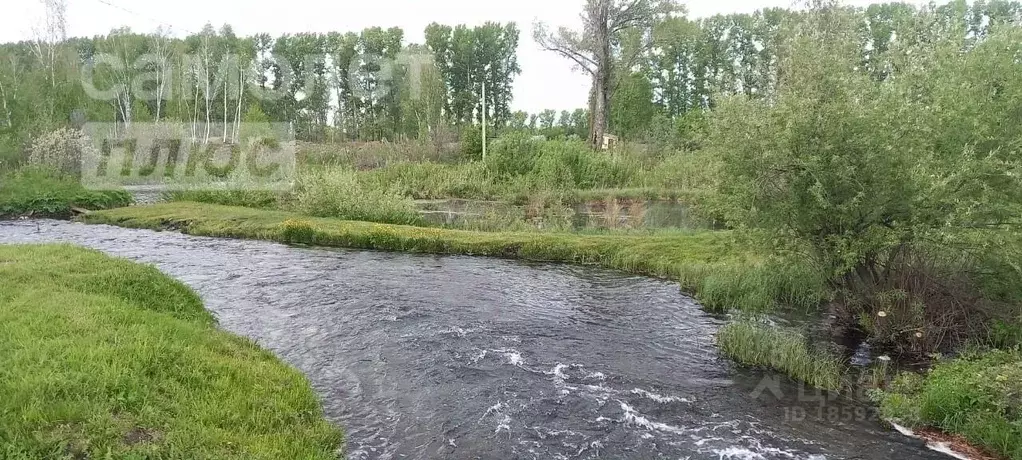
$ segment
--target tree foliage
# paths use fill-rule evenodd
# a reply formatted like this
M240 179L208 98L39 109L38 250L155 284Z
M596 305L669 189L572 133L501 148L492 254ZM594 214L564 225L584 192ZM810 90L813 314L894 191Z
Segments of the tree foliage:
M721 161L720 208L734 226L764 230L791 248L810 248L812 257L829 273L855 315L863 327L894 342L906 343L895 335L918 332L915 351L928 351L948 343L978 316L968 311L976 301L975 286L985 283L974 264L1004 251L1004 242L1017 244L1022 206L1022 124L1002 121L1019 118L1017 102L1021 89L1022 28L1000 27L976 41L963 22L947 21L947 8L923 9L875 61L885 62L883 75L863 65L859 11L829 5L812 9L802 20L785 25L784 37L778 49L776 86L767 98L745 93L718 98L709 118L708 150ZM874 320L880 312L890 311L904 323ZM997 274L1020 280L1018 267Z

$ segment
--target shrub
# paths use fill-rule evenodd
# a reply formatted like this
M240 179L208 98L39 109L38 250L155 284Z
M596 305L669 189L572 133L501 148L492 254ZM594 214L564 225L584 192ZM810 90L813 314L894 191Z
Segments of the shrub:
M15 170L27 161L27 152L22 148L20 140L14 135L0 133L0 174Z
M308 215L322 217L334 217L351 220L414 225L423 222L411 200L402 196L396 188L380 188L363 182L355 171L347 168L332 168L304 173L300 175L294 192L293 205L296 211Z
M482 154L482 141L483 143L481 127L470 125L462 128L460 143L460 150L463 157L471 159L480 159Z
M92 147L88 144L84 133L80 130L68 128L61 128L38 137L32 143L29 149L28 163L33 166L48 169L76 177L80 174L81 162L84 151Z
M542 154L535 165L533 181L542 187L558 189L580 189L609 188L625 186L638 167L626 159L615 158L604 152L593 152L581 142L544 142Z
M861 69L861 45L854 39L861 24L854 14L834 6L811 10L790 38L782 40L778 87L769 98L738 96L719 99L709 118L706 150L720 161L718 187L720 200L715 203L735 228L767 229L778 244L809 248L855 321L880 341L923 354L958 343L980 330L972 327L973 318L984 324L987 304L971 287L977 284L972 274L992 269L956 263L974 258L1000 234L1017 232L1022 206L1022 164L1018 155L1022 129L1003 129L1003 120L1018 115L1009 99L1022 89L1022 80L1003 81L997 71L1017 66L1018 29L996 34L963 53L961 38L941 38L923 48L906 45L892 54L902 69L896 78L878 79ZM964 112L983 113L966 124L952 114ZM875 322L881 308L895 315Z
M304 220L288 219L281 224L281 230L284 242L293 243L311 243L315 234L315 230L310 222Z
M525 133L513 133L502 137L493 143L493 148L488 154L486 166L493 175L500 178L506 178L521 175L526 175L532 172L546 142L533 140L531 136Z

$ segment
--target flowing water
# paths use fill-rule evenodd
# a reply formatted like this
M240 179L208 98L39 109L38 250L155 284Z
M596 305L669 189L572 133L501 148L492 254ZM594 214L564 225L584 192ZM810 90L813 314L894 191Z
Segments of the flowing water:
M345 427L349 459L455 458L618 459L945 459L917 442L881 427L866 408L848 400L829 400L772 374L737 368L717 356L712 337L722 322L706 314L672 283L595 269L478 258L398 254L381 252L298 248L265 242L228 240L42 220L0 223L0 243L70 242L154 265L197 290L225 329L252 338L307 374L323 400L327 417Z

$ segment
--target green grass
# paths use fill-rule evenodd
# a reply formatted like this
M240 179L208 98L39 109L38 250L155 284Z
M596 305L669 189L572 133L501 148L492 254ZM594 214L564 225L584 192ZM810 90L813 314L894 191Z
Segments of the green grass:
M1022 460L1022 351L1004 351L997 350L938 363L927 375L903 374L882 397L881 412L887 417L913 427L924 426L934 427L947 432L964 436L970 442L1010 459Z
M841 359L828 351L811 349L804 334L796 330L757 323L747 320L740 320L726 325L718 331L717 344L724 355L742 364L774 369L819 388L838 391L842 386L841 379L845 366Z
M74 208L81 208L90 210L105 209L130 205L132 201L131 195L123 190L90 190L85 188L76 180L69 178L60 178L50 173L37 170L23 170L0 175L0 219L31 215L37 217L67 218L71 216Z
M760 254L733 243L730 232L675 232L640 235L632 234L582 235L566 233L483 232L394 225L311 217L287 212L186 202L173 202L156 205L117 209L92 213L84 217L86 222L108 224L134 228L173 229L196 235L267 240L290 243L425 253L474 255L594 265L679 281L684 290L702 298L703 292L710 293L703 302L709 309L754 307L758 310L774 308L779 304L794 300L802 310L819 305L823 291L822 284L816 285L797 264L767 264ZM766 273L782 288L745 290L729 287L764 283ZM744 279L743 273L757 278L751 281Z
M250 341L219 330L195 293L151 267L111 258L96 251L66 245L0 246L0 377L0 458L15 460L58 459L336 459L341 445L341 432L324 420L319 402L305 377Z
M300 177L293 193L292 208L296 211L306 215L321 217L333 217L354 220L413 225L424 223L412 200L402 195L393 187L370 184L353 169L341 168L333 168L304 173Z

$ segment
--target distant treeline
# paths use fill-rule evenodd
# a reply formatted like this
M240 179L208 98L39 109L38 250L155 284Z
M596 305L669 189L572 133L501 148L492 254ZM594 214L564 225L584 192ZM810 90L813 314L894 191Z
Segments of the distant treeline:
M238 37L228 24L178 38L163 30L141 35L124 28L91 38L66 38L53 27L32 41L0 44L0 152L14 153L41 132L81 121L129 123L168 120L197 124L223 123L222 133L202 132L203 137L236 137L239 121L270 121L290 124L298 139L314 141L428 139L439 143L454 140L463 126L479 124L483 118L483 86L487 119L494 135L510 129L554 136L586 136L589 120L588 110L528 112L511 112L513 79L521 72L516 55L520 37L516 24L489 23L476 27L433 24L425 29L425 44L406 44L403 29L368 28L360 32ZM803 23L801 10L770 8L747 14L719 15L698 20L676 15L662 18L652 32L656 43L633 68L615 68L615 89L611 100L610 131L627 139L684 145L699 132L703 111L713 108L715 99L737 94L771 98L779 81L778 64L784 57L784 38ZM846 8L860 17L861 26L855 40L863 53L859 69L882 81L899 72L890 50L934 43L949 36L960 36L966 49L1003 24L1022 24L1022 3L996 0L918 7L903 3L876 4L865 8ZM632 45L626 36L615 45L622 48Z

